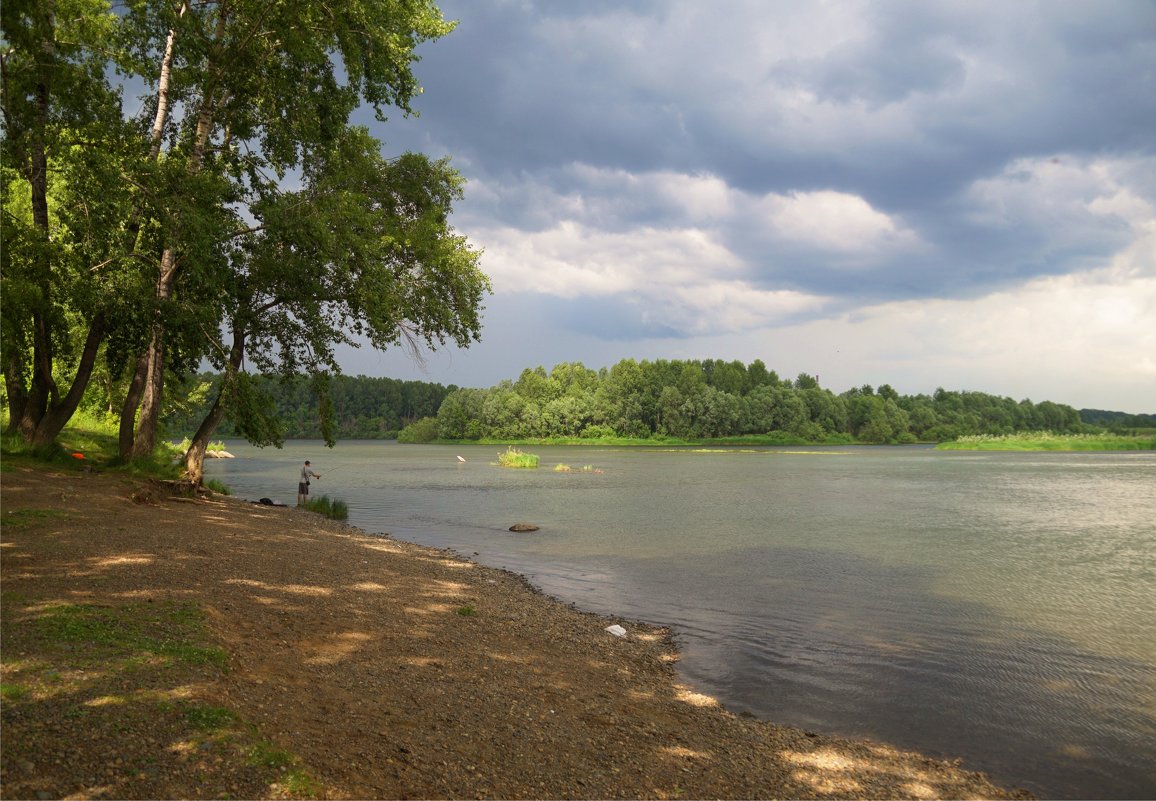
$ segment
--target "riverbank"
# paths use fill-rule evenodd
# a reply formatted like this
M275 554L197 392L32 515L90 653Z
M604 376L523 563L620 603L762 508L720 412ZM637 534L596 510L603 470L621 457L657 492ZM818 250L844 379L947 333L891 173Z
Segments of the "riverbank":
M317 797L678 798L1017 798L953 761L938 760L877 744L837 739L733 715L679 682L672 665L678 656L665 631L646 624L589 615L541 595L516 575L467 562L452 554L366 533L292 508L265 507L227 498L186 499L128 477L6 465L0 483L3 505L3 795L7 798ZM627 629L626 639L604 631L612 623Z

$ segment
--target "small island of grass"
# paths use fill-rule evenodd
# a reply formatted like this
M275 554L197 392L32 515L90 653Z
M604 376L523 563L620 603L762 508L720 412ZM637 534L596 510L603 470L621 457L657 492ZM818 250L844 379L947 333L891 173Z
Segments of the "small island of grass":
M1047 431L1037 431L1002 435L974 435L960 437L953 441L938 443L937 448L941 450L998 451L1095 451L1156 450L1156 436L1124 435L1101 433L1075 434L1058 434Z

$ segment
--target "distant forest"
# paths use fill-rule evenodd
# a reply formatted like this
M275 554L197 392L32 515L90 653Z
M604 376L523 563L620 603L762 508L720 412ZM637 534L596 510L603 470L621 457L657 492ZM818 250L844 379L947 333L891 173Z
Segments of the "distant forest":
M626 361L595 371L577 363L561 363L548 372L542 367L524 370L516 381L506 380L485 390L385 378L335 376L331 382L332 413L337 438L391 438L400 435L404 441L455 440L595 439L616 437L700 439L760 435L815 442L907 443L951 440L966 435L1045 430L1072 434L1092 427L1116 430L1156 426L1156 416L1076 409L1046 400L1038 403L972 391L936 390L933 394L901 395L888 385L857 387L838 394L821 387L817 377L805 374L786 380L759 361L684 360ZM256 377L255 382L273 401L286 438L320 438L319 400L306 378ZM176 436L195 430L216 375L198 375L184 405L166 418L166 430ZM220 437L240 436L228 418L217 431Z
M418 419L436 415L445 397L458 387L419 381L403 381L390 378L334 376L329 381L335 436L340 439L395 439L399 430ZM253 387L270 399L285 438L322 439L321 417L322 406L310 380L302 375L289 378L254 375ZM176 402L164 420L164 429L169 436L180 437L193 433L205 415L219 379L217 374L201 373L189 382L184 402ZM241 437L234 420L226 416L214 435L223 438Z

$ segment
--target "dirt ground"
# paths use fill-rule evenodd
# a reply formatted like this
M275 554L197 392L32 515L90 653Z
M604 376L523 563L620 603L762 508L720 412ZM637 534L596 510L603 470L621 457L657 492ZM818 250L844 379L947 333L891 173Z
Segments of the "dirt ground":
M195 499L172 496L138 478L6 465L0 478L4 695L0 787L2 798L1000 798L1028 796L1003 789L959 765L869 742L841 740L738 716L679 682L672 665L678 656L665 631L638 622L597 617L543 596L516 575L470 563L450 553L374 536L296 509L266 507L220 496ZM615 622L628 630L624 639L604 631Z

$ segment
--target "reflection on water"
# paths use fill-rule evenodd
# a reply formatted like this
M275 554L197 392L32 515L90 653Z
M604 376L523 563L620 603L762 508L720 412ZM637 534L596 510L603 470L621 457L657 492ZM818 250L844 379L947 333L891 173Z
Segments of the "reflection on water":
M870 737L964 759L968 765L1050 797L1152 797L1156 791L1156 454L965 454L918 448L862 448L798 453L775 449L722 452L542 447L538 471L497 469L495 448L342 443L331 453L313 443L292 443L282 452L229 443L236 460L209 462L208 474L223 480L240 496L293 502L298 464L307 457L324 477L312 486L349 502L352 524L465 554L525 574L545 591L588 609L672 625L681 643L685 676L732 708L801 727ZM536 535L511 534L507 527L521 520L542 526ZM557 463L597 466L602 474L550 470Z

